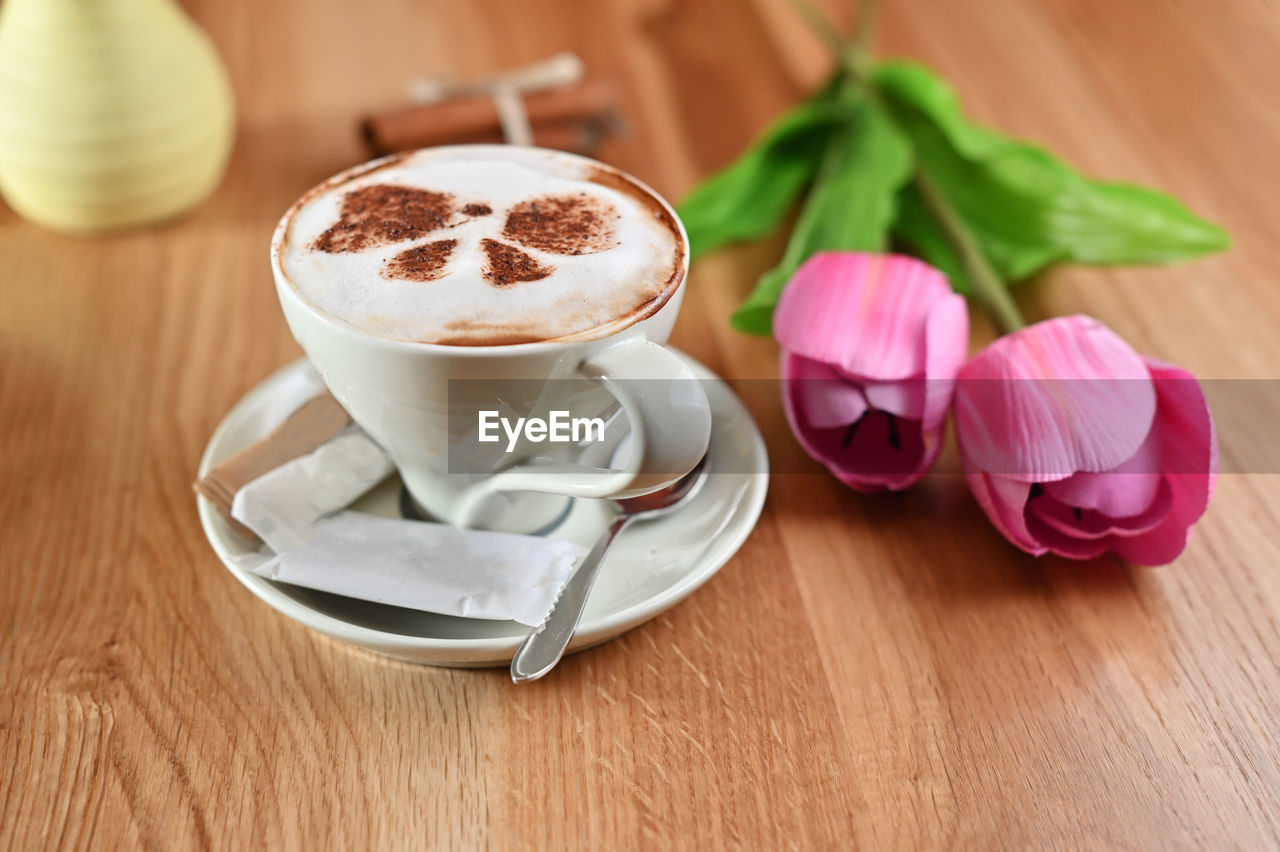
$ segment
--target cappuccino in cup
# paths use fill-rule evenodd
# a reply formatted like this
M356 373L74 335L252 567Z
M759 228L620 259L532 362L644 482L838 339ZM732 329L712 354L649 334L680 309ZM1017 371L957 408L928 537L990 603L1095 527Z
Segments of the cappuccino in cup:
M304 194L281 219L273 239L271 256L278 297L291 330L335 397L393 459L412 498L427 515L456 525L524 532L546 529L563 511L568 497L623 498L659 489L693 469L707 449L711 423L706 395L688 365L664 348L681 303L688 264L687 238L671 206L633 177L589 159L557 151L514 146L468 145L421 150L368 163L336 176ZM484 432L484 416L558 416L585 423L616 408L625 419L632 450L617 469L592 466L581 443L500 443Z
M466 146L419 151L381 161L328 182L304 196L287 218L279 253L286 282L314 309L351 328L390 339L449 345L482 346L602 337L656 312L680 284L685 264L683 239L668 207L627 177L585 159L542 149Z

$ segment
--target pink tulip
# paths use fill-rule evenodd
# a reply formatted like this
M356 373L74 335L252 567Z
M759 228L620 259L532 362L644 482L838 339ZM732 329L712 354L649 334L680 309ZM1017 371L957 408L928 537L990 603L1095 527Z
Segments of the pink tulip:
M1106 326L1086 316L1050 319L1001 338L974 356L961 370L955 401L957 435L970 487L993 524L1014 544L1035 556L1050 552L1074 559L1090 559L1109 551L1136 564L1155 565L1171 562L1186 547L1191 527L1206 510L1216 477L1217 449L1212 419L1201 388L1193 376L1182 369L1139 355Z
M964 300L952 292L944 275L926 264L905 256L837 252L817 254L800 268L782 293L773 318L774 335L782 348L783 402L788 421L802 447L847 485L859 491L900 490L919 480L937 458L956 376L967 350L968 318Z

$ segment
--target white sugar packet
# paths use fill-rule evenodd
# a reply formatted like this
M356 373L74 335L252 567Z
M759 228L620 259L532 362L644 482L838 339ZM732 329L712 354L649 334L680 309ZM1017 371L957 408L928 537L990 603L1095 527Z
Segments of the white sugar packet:
M251 529L272 550L279 553L300 548L313 538L315 523L324 516L345 507L391 474L394 468L386 452L361 429L353 426L344 430L309 454L296 458L248 483L234 495L231 516Z
M584 550L576 544L530 536L460 529L442 524L399 519L341 510L390 474L394 468L383 450L359 428L350 428L309 454L293 460L245 485L235 496L231 515L265 541L268 559L247 569L267 579L374 602L463 617L516 621L534 627L542 624Z

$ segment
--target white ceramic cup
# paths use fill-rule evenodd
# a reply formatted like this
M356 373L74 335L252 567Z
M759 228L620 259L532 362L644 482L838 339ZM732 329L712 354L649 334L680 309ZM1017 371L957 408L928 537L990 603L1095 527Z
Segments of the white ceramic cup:
M664 347L681 306L688 263L687 235L671 207L643 183L621 175L660 204L677 227L684 262L678 284L658 310L624 327L602 329L600 336L504 345L449 345L393 340L358 330L323 314L304 300L284 276L280 250L294 209L284 215L272 241L271 261L279 298L290 330L331 391L357 422L388 451L413 499L427 515L455 525L520 532L542 530L564 511L568 497L624 498L654 491L680 478L700 461L708 445L712 417L704 391L691 370ZM473 422L478 394L492 386L495 410L502 406L502 386L532 389L541 407L556 399L571 399L593 417L612 404L621 409L629 427L630 458L615 469L584 464L582 446L541 444L506 454L500 444L478 444ZM323 186L338 184L371 168L369 163L329 179ZM567 392L585 379L597 384L596 393ZM450 471L450 459L469 458L466 472Z

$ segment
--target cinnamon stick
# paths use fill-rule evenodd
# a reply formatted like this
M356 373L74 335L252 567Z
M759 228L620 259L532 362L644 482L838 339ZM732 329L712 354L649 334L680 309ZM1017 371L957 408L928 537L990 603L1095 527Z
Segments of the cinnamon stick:
M363 135L375 155L436 145L466 142L502 142L501 123L492 98L479 96L426 105L415 105L369 116L362 124ZM616 131L619 122L617 89L611 82L595 80L574 86L532 93L525 97L525 106L537 145L570 150L590 150Z
M589 155L615 133L614 126L592 121L576 122L560 122L533 125L533 142L536 146ZM482 133L451 136L447 138L415 140L401 151L439 144L501 144L505 141L500 130L496 129ZM376 154L396 153L390 150L375 150Z

